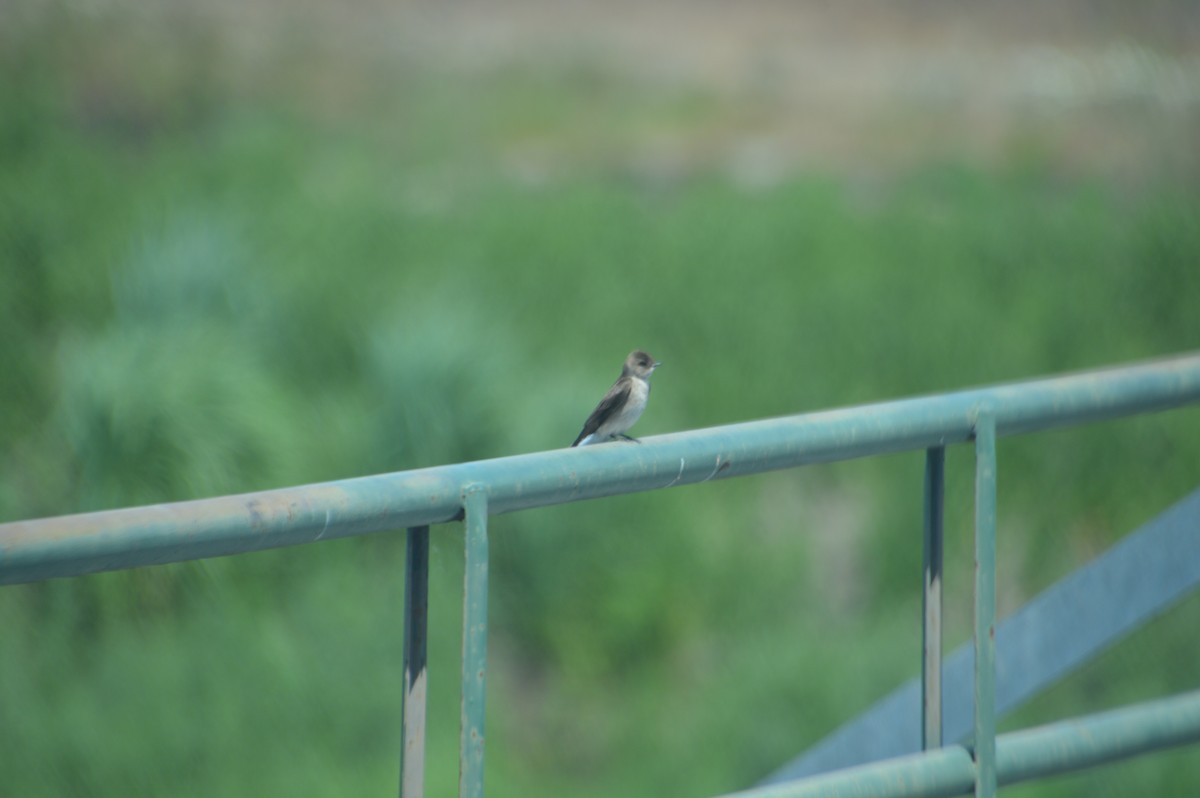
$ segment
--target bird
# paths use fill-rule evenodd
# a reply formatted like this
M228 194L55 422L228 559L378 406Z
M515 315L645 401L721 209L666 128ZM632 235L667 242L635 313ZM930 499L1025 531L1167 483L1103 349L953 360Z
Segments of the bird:
M646 406L650 388L649 379L654 370L661 364L643 350L634 350L625 358L621 375L608 391L587 419L572 447L604 442L619 438L634 442L640 442L625 434L641 416Z

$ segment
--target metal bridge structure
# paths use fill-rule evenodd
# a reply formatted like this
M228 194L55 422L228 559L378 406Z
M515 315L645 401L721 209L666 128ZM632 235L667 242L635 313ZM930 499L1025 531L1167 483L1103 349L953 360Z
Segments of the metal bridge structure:
M1150 362L956 392L644 438L641 445L606 445L544 452L239 495L0 524L0 585L234 554L395 529L407 529L400 794L406 798L424 795L429 526L463 522L465 551L459 792L462 797L483 795L488 618L488 521L493 514L911 450L925 453L923 613L921 675L756 786L735 794L744 798L994 796L998 787L1200 741L1200 690L998 736L997 719L1200 586L1200 489L1194 492L998 624L996 616L997 438L1200 404L1200 353ZM943 499L946 448L957 444L974 447L975 470L973 642L942 659Z

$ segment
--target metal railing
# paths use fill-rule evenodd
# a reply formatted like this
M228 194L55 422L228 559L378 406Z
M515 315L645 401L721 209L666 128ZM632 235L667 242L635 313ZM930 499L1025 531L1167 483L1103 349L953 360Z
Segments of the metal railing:
M996 718L1015 709L1152 620L1200 588L1200 534L1200 489L1195 490L1082 566L1069 573L1009 615L996 627ZM919 678L912 679L769 775L763 784L780 783L912 754L932 747L922 737L922 692L940 697L942 740L954 742L969 739L974 729L974 644L968 641L941 659L941 683L928 690Z
M1200 740L1200 692L1110 713L996 737L995 697L996 438L1200 403L1200 355L1192 354L1153 362L1019 383L646 438L640 446L613 445L559 450L262 492L0 525L0 585L230 554L407 527L401 793L409 797L423 794L429 525L465 520L465 547L460 790L462 797L483 795L489 516L530 508L892 452L926 450L922 739L925 752L821 776L752 790L746 796L846 795L923 796L963 794L994 796L998 784L1084 766L1161 747ZM941 571L944 447L967 442L975 448L974 747L941 746Z

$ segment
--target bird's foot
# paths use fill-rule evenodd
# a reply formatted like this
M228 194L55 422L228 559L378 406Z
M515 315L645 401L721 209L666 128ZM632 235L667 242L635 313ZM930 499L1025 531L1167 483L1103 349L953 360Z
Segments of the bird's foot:
M624 434L620 434L616 436L614 436L626 441L640 444L641 442L640 440Z

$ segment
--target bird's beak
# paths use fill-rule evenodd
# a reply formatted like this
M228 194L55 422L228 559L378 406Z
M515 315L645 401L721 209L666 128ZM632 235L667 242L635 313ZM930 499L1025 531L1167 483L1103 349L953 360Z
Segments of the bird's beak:
M653 363L653 368L657 369L656 368L662 365L662 363L657 361Z

